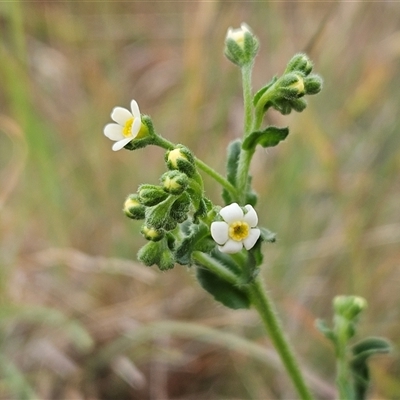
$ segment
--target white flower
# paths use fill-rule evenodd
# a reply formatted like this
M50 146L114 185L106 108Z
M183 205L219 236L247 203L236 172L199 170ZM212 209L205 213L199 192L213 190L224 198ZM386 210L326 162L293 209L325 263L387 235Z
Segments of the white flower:
M244 47L244 40L245 34L246 32L251 33L250 29L247 24L243 23L242 23L240 28L236 29L234 29L230 27L227 32L226 39L231 39L235 41L243 50Z
M247 205L243 208L248 212L245 213L237 203L233 203L221 209L219 213L224 221L216 221L211 224L211 233L212 237L219 246L218 247L221 252L230 254L238 252L244 247L249 250L255 245L260 235L260 229L256 228L258 221L257 213L251 205Z
M137 102L134 100L131 101L131 111L121 107L115 107L111 114L111 119L117 123L107 124L104 129L104 135L115 142L112 147L112 150L117 151L123 148L127 144L138 136L142 126L141 116Z

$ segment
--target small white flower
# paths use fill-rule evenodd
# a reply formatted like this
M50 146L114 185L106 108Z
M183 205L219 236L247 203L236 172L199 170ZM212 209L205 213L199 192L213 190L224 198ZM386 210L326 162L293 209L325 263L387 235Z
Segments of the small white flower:
M136 138L140 131L142 125L141 116L137 102L133 99L131 102L131 111L121 107L115 107L111 114L111 119L117 123L107 124L104 129L104 135L115 142L112 147L112 150L117 151L121 149L132 140Z
M211 224L211 233L212 237L219 246L218 247L221 252L230 254L238 252L244 247L249 250L255 245L260 235L260 229L256 228L258 221L257 213L251 205L247 205L244 207L247 212L245 213L237 203L233 203L221 209L219 213L224 221L216 221Z
M226 39L231 39L235 41L243 50L244 47L244 40L245 34L246 32L251 33L250 29L247 24L243 23L242 23L240 28L234 29L230 27L227 32Z

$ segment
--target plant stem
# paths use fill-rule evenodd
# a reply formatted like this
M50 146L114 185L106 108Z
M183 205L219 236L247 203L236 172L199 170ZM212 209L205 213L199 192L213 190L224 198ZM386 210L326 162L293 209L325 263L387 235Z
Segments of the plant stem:
M244 110L244 138L249 134L252 132L253 117L252 97L251 78L253 64L243 66L241 70L242 74L243 88Z
M198 263L214 273L221 278L230 283L237 286L239 280L238 276L222 264L209 255L205 253L198 251L193 251L192 256L193 260L198 262Z
M351 385L348 380L350 376L349 366L346 355L347 353L347 342L349 338L347 334L348 330L348 322L343 318L339 316L335 316L335 325L337 334L336 353L336 365L337 371L336 384L339 394L339 398L342 399L350 400L354 399L354 394L353 389Z
M195 159L196 165L201 170L206 173L216 181L229 192L236 198L238 196L238 192L236 188L226 179L212 168L210 167L201 160L196 157Z
M297 361L289 343L285 336L273 304L267 294L260 276L258 276L249 286L249 292L252 303L258 312L263 322L272 342L282 361L288 373L302 400L310 400L314 398L306 385Z
M253 118L254 118L252 102L251 76L252 72L252 64L242 67L243 96L244 102L244 133L243 140L253 131ZM244 203L247 191L250 163L255 150L248 151L242 149L239 158L236 181L237 191L239 195L238 198L239 203Z

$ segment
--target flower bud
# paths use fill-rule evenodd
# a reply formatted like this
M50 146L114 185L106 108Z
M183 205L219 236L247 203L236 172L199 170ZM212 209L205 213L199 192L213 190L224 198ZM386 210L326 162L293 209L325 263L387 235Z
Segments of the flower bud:
M193 156L189 149L182 145L178 145L176 148L167 152L165 158L167 166L170 170L177 170L184 173L189 177L192 177L196 171L195 166L195 161Z
M304 79L301 73L289 73L282 76L276 84L278 88L279 92L278 92L280 96L288 100L292 100L304 96L305 92L305 88Z
M188 185L189 180L186 174L180 172L176 170L172 171L168 171L161 177L161 181L163 185L164 190L168 193L174 195L179 195L185 191Z
M258 39L256 37L251 31L249 27L244 23L242 23L240 28L236 29L229 28L226 36L225 43L225 48L224 52L226 57L232 62L237 65L241 67L252 63L258 51L259 45Z
M287 65L286 69L284 73L285 74L291 72L299 71L302 72L306 77L311 72L313 68L313 64L312 62L307 55L303 53L299 53L292 57L292 58Z
M304 81L305 91L307 95L311 95L319 93L321 91L323 82L322 78L318 75L314 74L307 76Z
M169 196L161 187L153 185L147 184L143 185L139 186L137 199L138 198L139 202L145 206L153 206L165 200Z
M160 258L158 264L159 269L162 271L168 270L173 268L175 264L175 260L174 256L170 250L166 248L165 248L163 252L161 253Z
M367 306L367 302L364 298L357 296L346 296L342 295L340 296L336 296L333 301L333 307L336 314L350 321L354 320Z
M160 242L156 242L150 241L139 250L137 256L138 260L147 266L151 266L158 263L160 258L160 251L161 247L162 247Z
M145 207L138 201L138 197L136 194L132 194L127 197L127 198L124 203L123 210L126 216L132 219L140 220L145 218Z
M157 229L153 227L150 227L144 224L141 229L141 232L143 235L147 240L156 242L160 240L164 237L164 230L162 229Z

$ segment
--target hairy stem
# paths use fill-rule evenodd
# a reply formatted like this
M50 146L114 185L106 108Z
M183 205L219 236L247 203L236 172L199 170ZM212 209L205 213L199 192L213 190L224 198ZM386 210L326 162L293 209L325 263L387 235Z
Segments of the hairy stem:
M252 303L258 312L263 322L268 334L286 369L299 395L302 400L311 400L313 397L306 384L292 349L283 331L274 306L267 294L261 278L259 275L249 286L249 292Z

